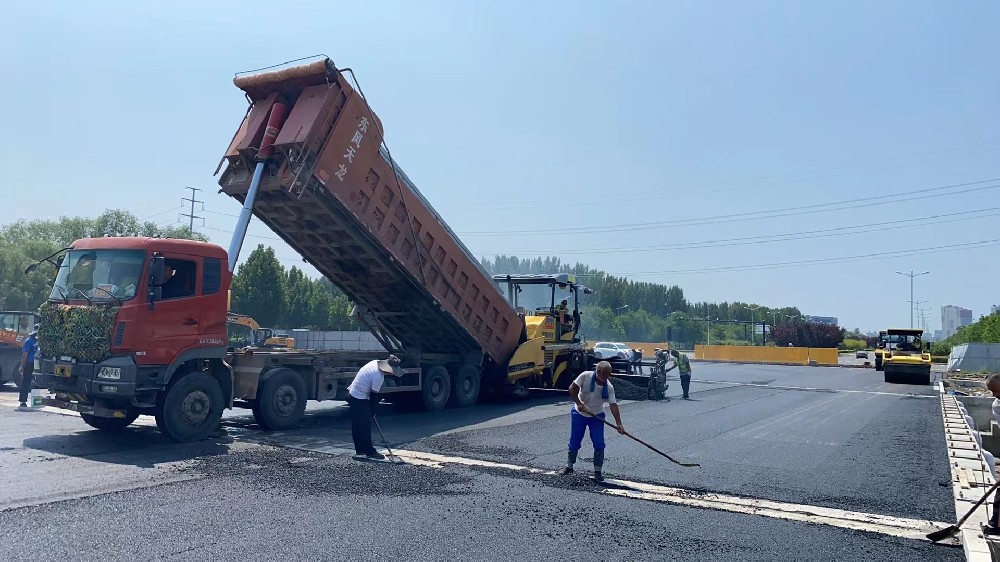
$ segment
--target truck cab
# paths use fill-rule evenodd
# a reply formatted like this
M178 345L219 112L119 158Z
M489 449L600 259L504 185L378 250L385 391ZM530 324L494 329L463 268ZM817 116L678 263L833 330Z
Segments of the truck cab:
M20 363L23 343L39 320L36 313L25 311L0 311L0 386L7 382L12 382L19 387L21 383Z
M40 309L40 370L35 376L36 384L50 390L54 397L44 399L45 404L79 412L86 423L103 431L124 428L142 414L154 415L160 428L181 441L203 438L215 428L231 392L232 381L224 362L227 341L226 310L231 275L226 268L227 253L216 245L186 240L128 237L79 239L60 257L50 296Z

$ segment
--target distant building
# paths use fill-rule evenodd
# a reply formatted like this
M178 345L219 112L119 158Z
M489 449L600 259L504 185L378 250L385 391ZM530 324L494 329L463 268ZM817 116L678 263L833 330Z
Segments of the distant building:
M809 315L804 315L804 319L808 322L826 324L836 326L838 325L838 318L836 317L815 316Z
M945 339L943 335L943 330L934 330L933 335L933 341L941 341Z
M960 327L966 326L972 323L972 311L958 306L950 305L946 305L941 308L942 332L943 340L955 334Z

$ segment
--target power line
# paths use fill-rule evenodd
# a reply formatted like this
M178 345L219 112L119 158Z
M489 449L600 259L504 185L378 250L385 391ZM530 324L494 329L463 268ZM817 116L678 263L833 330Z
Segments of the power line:
M202 189L186 186L185 189L191 190L191 198L182 198L182 200L190 202L190 212L186 214L182 213L178 217L188 217L189 221L189 232L194 232L193 225L194 227L194 219L199 219L204 220L204 218L200 216L196 216L194 213L195 207L195 203L203 203L203 201L197 200L195 198L196 193ZM201 210L204 210L203 206Z
M139 219L140 222L144 222L150 219L169 213L176 211L176 206L175 208L171 208L149 215Z
M616 193L615 197L627 198L651 196L662 196L681 197L743 190L811 181L861 173L891 169L918 164L930 163L948 159L978 155L995 151L998 141L972 145L860 163L813 170L754 177L742 179L694 185L686 187L664 188L634 192ZM702 188L742 183L749 181L767 180L800 175L842 170L864 166L961 150L984 147L982 146L995 146L987 150L955 155L951 155L933 159L899 164L884 167L850 171L836 174L802 178L780 181L710 190L706 191ZM528 205L559 203L561 207L607 204L607 195L576 196L573 201L566 201L566 197L527 201L521 200L507 205L515 208ZM447 206L451 208L498 208L495 202L487 203L477 202ZM500 207L506 206L501 202Z
M738 271L750 271L788 268L833 263L844 263L931 254L954 251L992 247L1000 245L1000 238L981 241L907 250L889 251L854 256L850 256L761 264L738 265L696 269L615 273L606 273L610 275L622 277L629 276L673 275ZM576 274L580 277L588 277L604 275L603 274Z
M559 229L516 230L494 231L474 231L459 233L463 236L507 236L521 234L564 234L594 232L619 232L668 228L783 218L791 216L847 210L866 206L877 201L892 203L906 202L981 191L1000 187L1000 182L994 185L982 186L981 184L1000 181L1000 177L992 179L928 188L878 196L817 204L758 211L753 211L705 217L641 223L616 224L591 227L574 227ZM948 190L962 187L968 188L946 193L931 193L937 191ZM977 185L981 187L968 187Z
M987 213L991 211L1000 211L1000 206L959 212L867 224L798 232L680 243L646 246L635 248L605 248L587 249L510 251L501 253L476 253L480 255L492 257L514 255L522 256L526 254L559 256L567 255L613 254L645 252L664 250L684 250L753 245L777 242L795 241L809 239L872 233L949 223L964 220L972 220L1000 216L1000 212ZM945 217L958 217L944 220L930 220ZM988 213L968 218L969 214Z

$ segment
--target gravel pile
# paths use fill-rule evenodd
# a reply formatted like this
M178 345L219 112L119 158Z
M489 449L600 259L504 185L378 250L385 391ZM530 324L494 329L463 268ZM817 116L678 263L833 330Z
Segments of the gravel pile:
M644 400L648 399L648 388L644 386L639 386L633 383L617 377L612 376L611 380L614 387L616 398L626 400Z

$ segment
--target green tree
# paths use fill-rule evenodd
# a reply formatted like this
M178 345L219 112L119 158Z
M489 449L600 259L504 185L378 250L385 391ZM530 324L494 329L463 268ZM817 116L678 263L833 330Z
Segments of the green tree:
M23 272L28 265L38 260L72 244L75 240L88 237L121 236L152 236L207 240L203 235L174 227L163 228L149 222L141 224L132 212L121 210L107 210L96 218L80 217L63 217L53 220L20 220L0 226L0 304L1 308L34 310L48 298L54 273L53 268L43 265L27 276Z
M261 326L278 327L285 317L286 303L285 297L286 285L286 274L273 249L260 244L238 268L232 283L232 307L235 312L252 316Z
M314 287L314 283L304 275L303 271L293 265L289 270L284 286L288 289L285 296L286 304L286 310L281 324L289 328L297 328L311 326L310 317Z

